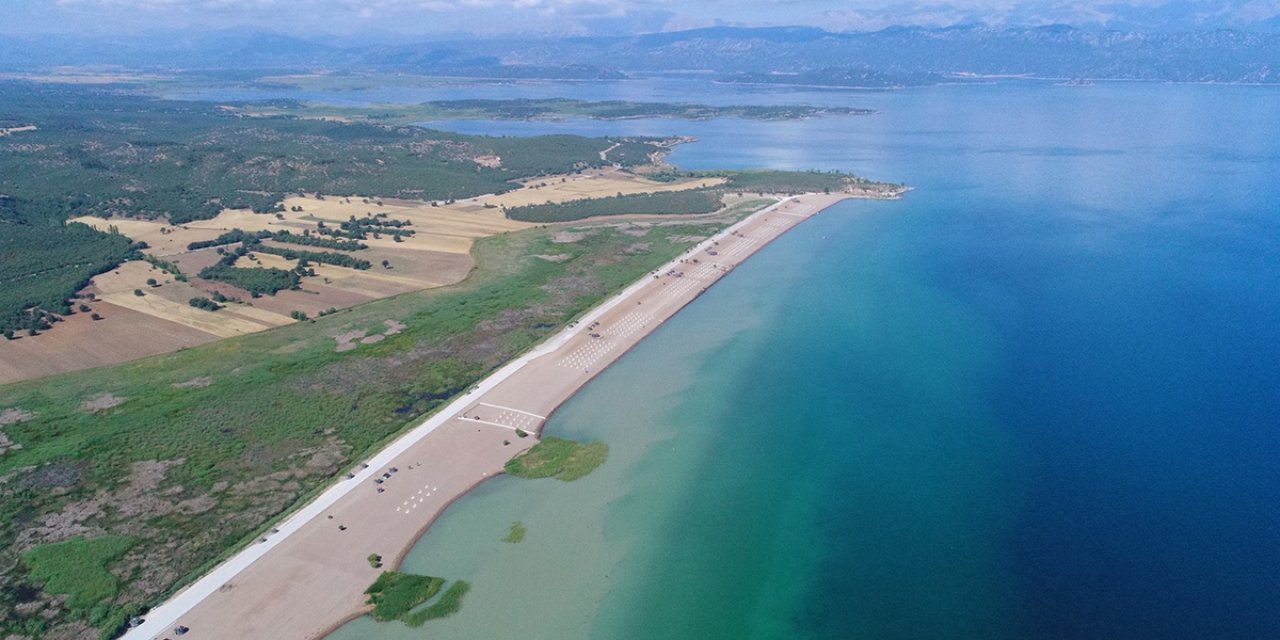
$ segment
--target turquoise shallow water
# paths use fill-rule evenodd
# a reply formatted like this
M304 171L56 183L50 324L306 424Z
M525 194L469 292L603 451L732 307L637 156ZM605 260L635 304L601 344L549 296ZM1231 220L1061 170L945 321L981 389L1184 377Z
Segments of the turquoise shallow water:
M806 101L875 106L882 116L792 122L448 123L450 127L506 134L556 130L598 132L617 125L700 136L672 158L688 167L765 166L846 168L918 187L901 203L843 203L787 234L690 306L556 413L550 433L609 442L610 462L577 483L498 479L455 505L409 555L406 569L471 580L473 588L460 615L415 629L358 619L333 638L855 638L1280 638L1280 339L1280 116L1275 89L1122 84L1073 89L1022 83L989 87L942 87L911 92L799 94ZM787 101L783 94L680 85L662 90L710 102ZM516 519L529 529L522 545L498 541ZM582 90L610 98L607 85Z

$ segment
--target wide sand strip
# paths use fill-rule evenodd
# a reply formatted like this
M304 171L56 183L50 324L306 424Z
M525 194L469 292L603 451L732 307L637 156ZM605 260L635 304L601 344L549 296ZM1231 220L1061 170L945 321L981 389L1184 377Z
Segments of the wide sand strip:
M383 569L372 568L366 558L374 552L388 558L387 569L396 567L405 553L449 504L486 479L502 472L504 462L533 444L548 415L597 374L747 257L797 224L849 195L810 194L785 200L751 216L707 240L595 308L583 318L509 364L374 456L349 479L342 480L290 517L258 543L240 552L148 614L144 623L123 636L129 640L171 638L176 625L189 626L188 640L317 639L368 610L362 593ZM535 435L521 438L516 430Z

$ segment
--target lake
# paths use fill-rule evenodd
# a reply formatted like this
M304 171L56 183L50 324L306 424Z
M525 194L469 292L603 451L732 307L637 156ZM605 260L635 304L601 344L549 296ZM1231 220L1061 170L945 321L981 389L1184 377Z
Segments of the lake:
M363 638L1131 638L1280 638L1280 113L1278 88L1120 83L1073 87L1026 81L875 92L766 89L658 79L645 81L392 89L302 96L347 103L503 96L865 106L880 114L795 121L445 122L425 125L500 136L553 132L697 136L669 158L684 168L840 169L916 187L902 201L842 203L785 235L688 307L556 413L546 433L609 443L607 464L577 483L496 478L452 507L410 553L405 570L468 580L473 586L459 615L415 629L361 618L332 635L331 640ZM529 531L520 545L500 541L515 520Z

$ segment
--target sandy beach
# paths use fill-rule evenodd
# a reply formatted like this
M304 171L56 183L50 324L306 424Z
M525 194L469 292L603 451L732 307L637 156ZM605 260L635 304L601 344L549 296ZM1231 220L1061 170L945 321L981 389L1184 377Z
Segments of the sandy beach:
M363 590L385 569L396 568L405 553L449 504L488 478L501 473L505 461L534 444L548 416L593 377L750 255L800 222L851 195L810 194L787 199L749 217L704 242L608 300L530 352L498 370L466 394L403 435L356 470L354 477L341 480L280 524L256 544L246 548L148 614L144 623L123 636L130 640L173 638L178 625L190 628L183 638L240 640L252 638L317 639L367 610ZM376 553L385 558L383 568L371 567L367 556Z

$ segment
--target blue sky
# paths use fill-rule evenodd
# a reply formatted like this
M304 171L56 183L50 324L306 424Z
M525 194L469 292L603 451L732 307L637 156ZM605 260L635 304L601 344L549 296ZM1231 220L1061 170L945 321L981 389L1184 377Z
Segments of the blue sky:
M0 24L2 33L138 33L176 29L264 28L289 33L322 33L358 35L381 33L420 36L466 33L613 34L662 31L724 24L752 26L781 25L813 25L841 31L872 30L895 24L938 26L974 22L1023 26L1057 23L1124 29L1170 30L1227 27L1279 30L1280 0L1044 0L598 0L3 0L5 18Z

